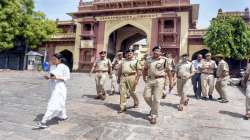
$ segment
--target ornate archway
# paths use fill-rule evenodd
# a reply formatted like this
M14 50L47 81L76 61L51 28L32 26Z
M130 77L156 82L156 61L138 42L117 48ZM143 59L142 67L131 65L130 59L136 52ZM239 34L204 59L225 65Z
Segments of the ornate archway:
M135 43L147 37L146 33L142 30L130 24L125 25L115 30L110 34L107 48L108 56L111 60L114 58L117 51L121 50L124 52Z
M152 23L152 19L143 18L141 19L130 20L118 21L116 20L106 21L105 26L104 43L104 48L108 49L107 48L109 44L109 38L112 33L117 30L127 25L133 26L134 27L140 30L146 34L147 38L148 46L150 46L151 38L151 31Z

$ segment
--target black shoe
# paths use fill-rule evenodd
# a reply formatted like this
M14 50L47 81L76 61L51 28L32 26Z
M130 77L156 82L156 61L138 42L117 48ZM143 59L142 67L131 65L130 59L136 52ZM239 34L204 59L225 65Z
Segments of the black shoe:
M122 109L117 112L120 114L126 112L126 109Z
M209 95L209 100L213 100L213 96L211 95Z
M115 91L111 91L110 95L115 95Z
M195 97L198 101L201 97L197 95L196 96L195 94Z
M249 117L245 116L242 118L245 120L249 120Z
M245 120L249 120L250 116L248 115L246 115L242 118Z
M165 99L166 98L166 94L163 94L162 97L162 99Z
M94 98L97 99L101 99L101 95L98 95Z
M228 103L230 101L223 99L220 101L218 102L222 103Z
M106 95L101 95L100 98L101 100L105 100L106 99Z
M221 96L220 98L216 99L219 101L222 100Z
M206 97L202 97L201 99L206 101L207 100L209 99Z
M130 95L126 95L128 96L125 98L130 99Z

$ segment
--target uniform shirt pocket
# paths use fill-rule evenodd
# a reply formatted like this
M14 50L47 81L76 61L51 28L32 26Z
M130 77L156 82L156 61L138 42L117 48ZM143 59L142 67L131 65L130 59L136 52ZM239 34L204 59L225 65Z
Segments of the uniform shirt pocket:
M136 64L137 66L136 62L131 62L130 64L130 68L135 71L136 69Z
M164 70L164 63L158 62L155 66L156 69L160 71L163 70Z

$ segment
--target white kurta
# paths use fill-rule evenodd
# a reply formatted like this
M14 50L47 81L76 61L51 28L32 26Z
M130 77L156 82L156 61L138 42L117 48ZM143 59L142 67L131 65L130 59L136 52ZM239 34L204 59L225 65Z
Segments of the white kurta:
M46 112L43 118L42 122L45 123L49 120L55 117L57 117L63 119L67 118L65 107L67 93L67 89L65 84L65 80L66 81L70 79L70 71L68 67L66 65L62 64L58 64L56 67L56 68L51 69L50 74L54 74L56 78L64 79L62 80L49 80L49 87L50 97Z

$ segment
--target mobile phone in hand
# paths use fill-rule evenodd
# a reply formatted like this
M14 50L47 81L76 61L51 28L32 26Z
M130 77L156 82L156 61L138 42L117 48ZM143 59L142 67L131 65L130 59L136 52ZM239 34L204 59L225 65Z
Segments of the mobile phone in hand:
M54 74L50 74L50 77L55 77L55 75Z

